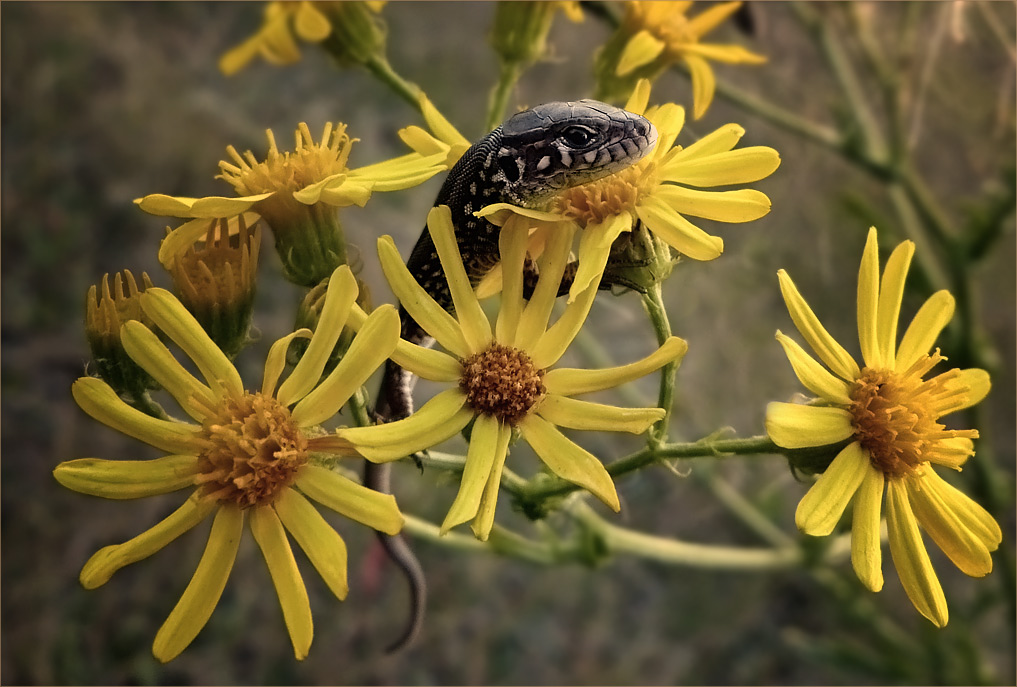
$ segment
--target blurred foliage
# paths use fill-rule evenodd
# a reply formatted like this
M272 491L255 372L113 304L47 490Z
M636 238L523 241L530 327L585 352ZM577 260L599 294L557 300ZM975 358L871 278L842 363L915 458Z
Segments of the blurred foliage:
M263 5L247 3L26 3L0 5L2 188L2 621L4 637L0 682L11 684L161 683L852 684L1010 684L1014 682L1013 571L997 553L997 570L985 581L968 578L931 552L951 604L951 624L939 632L915 614L893 574L878 597L863 591L848 566L753 573L670 567L638 559L600 559L596 541L584 550L589 565L541 566L486 554L460 553L420 542L416 547L431 581L429 622L418 644L393 657L378 650L402 626L405 610L404 584L365 531L336 522L351 551L351 597L339 605L316 576L306 576L318 627L310 658L295 664L266 571L251 541L245 541L223 600L192 648L166 667L151 658L151 639L183 589L205 542L201 533L185 536L167 551L125 569L102 592L86 592L76 583L81 564L100 546L127 538L174 508L173 496L121 505L66 492L49 475L57 461L83 456L151 457L132 442L94 425L74 406L67 389L89 357L82 329L84 293L102 274L128 267L168 286L152 249L165 230L161 220L138 213L129 200L154 191L206 196L224 191L211 175L227 143L260 150L264 129L341 119L360 140L353 163L363 164L404 152L394 133L420 116L363 69L337 71L321 51L305 48L300 65L282 68L256 62L228 80L216 69L219 56L257 30ZM1014 531L1015 300L1014 229L1014 6L1006 3L915 3L751 4L755 47L770 58L763 69L718 68L718 98L694 134L734 120L747 128L746 143L774 146L785 160L778 173L758 186L773 200L773 213L749 227L719 227L728 251L715 264L679 264L663 293L674 330L691 344L679 374L674 429L681 438L695 439L726 425L742 436L760 431L765 402L800 391L772 335L787 324L774 273L786 267L838 341L854 336L854 292L830 286L851 284L869 222L900 239L909 223L938 219L910 215L886 169L857 162L871 140L823 58L824 31L839 32L876 130L905 132L878 142L892 155L907 149L934 207L959 239L952 252L919 244L926 261L910 282L904 317L945 277L966 305L941 345L953 364L988 366L997 384L970 424L983 429L978 456L960 478L999 519L1011 557ZM749 461L699 460L644 470L619 481L623 526L688 539L757 547L762 533L732 514L749 504L793 538L793 510L801 492L781 457ZM500 65L485 39L495 13L494 3L389 3L388 59L394 69L418 84L468 138L482 135L490 89ZM505 94L511 108L585 96L593 90L592 57L611 33L601 5L589 5L584 23L554 22L543 61ZM441 180L386 197L345 223L352 240L370 257L376 235L390 233L408 253ZM651 334L632 294L594 305L595 336L570 357L645 355ZM255 319L262 341L237 361L246 379L256 378L267 344L289 329L298 291L282 279L277 257L264 255ZM398 467L396 490L426 518L439 519L455 488L443 474ZM852 134L835 145L802 135L778 119L746 111L746 97L778 104L805 120ZM685 74L668 73L654 94L688 104L692 94ZM366 259L363 275L378 302L390 301L374 260ZM606 455L625 455L639 442L613 436L601 444ZM652 404L652 379L631 391ZM506 526L526 528L525 516L506 512Z

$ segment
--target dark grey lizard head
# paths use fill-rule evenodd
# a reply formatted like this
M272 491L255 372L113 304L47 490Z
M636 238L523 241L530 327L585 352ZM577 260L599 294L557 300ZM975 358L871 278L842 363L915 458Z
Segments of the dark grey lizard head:
M500 194L505 200L526 206L538 205L557 190L590 182L616 172L640 160L655 147L658 134L653 124L644 117L598 101L586 99L574 102L551 102L515 114L500 127L500 141L490 152L485 167L492 171L491 182L500 188Z

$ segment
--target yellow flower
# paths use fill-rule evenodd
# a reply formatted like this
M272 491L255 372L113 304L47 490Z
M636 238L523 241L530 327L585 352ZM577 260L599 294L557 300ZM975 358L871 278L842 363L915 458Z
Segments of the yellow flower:
M398 135L414 152L399 159L407 162L424 159L429 160L439 159L446 170L451 170L471 144L437 109L425 95L421 93L419 100L422 115L431 132L429 133L418 126L412 125L399 130Z
M249 150L242 157L232 145L226 148L232 162L220 161L220 177L235 187L238 197L215 196L203 198L177 197L154 194L135 200L142 210L157 215L187 218L231 218L246 212L255 212L264 218L274 233L277 249L290 279L302 285L312 286L328 276L338 265L346 262L346 244L334 209L353 205L364 206L374 191L392 191L412 187L443 171L444 155L408 156L353 169L347 165L352 142L343 123L326 124L318 143L304 122L295 131L295 151L279 152L272 130L265 131L270 145L265 160L260 162Z
M134 276L128 269L122 273L115 273L112 291L109 282L109 275L105 273L99 286L91 285L86 300L85 332L97 373L120 394L139 395L147 389L159 388L157 382L127 355L121 339L121 325L128 321L137 320L149 325L151 321L140 307L140 297L142 290L152 288L152 283L147 273L142 273L142 289L139 288Z
M713 5L692 18L686 15L692 3L685 1L629 1L619 30L603 48L597 59L598 86L602 92L602 97L619 97L619 92L628 92L636 76L654 78L673 63L683 61L691 72L694 102L694 118L698 119L705 113L712 101L715 89L715 78L708 60L729 63L761 64L767 59L738 45L702 43L703 36L713 30L738 9L742 2L724 2Z
M780 164L779 154L770 147L756 146L733 150L745 129L735 124L727 124L684 149L674 143L684 124L684 109L672 103L647 108L649 83L642 79L624 109L644 116L654 124L658 132L658 143L654 150L640 161L611 176L586 184L565 189L552 199L548 212L530 210L503 203L487 206L477 213L500 225L513 213L548 222L571 221L583 229L578 256L579 266L569 296L570 303L603 272L612 245L621 233L631 231L638 221L679 252L695 260L711 260L722 254L723 240L708 234L685 218L685 214L725 222L747 222L763 216L770 211L770 201L764 193L750 189L706 191L695 188L733 185L757 181L770 175Z
M321 319L300 362L277 389L291 340L311 334L302 329L277 341L268 354L261 391L247 392L237 371L182 305L165 289L148 289L140 298L145 313L193 362L205 380L193 377L146 326L134 320L122 326L125 350L174 397L193 422L179 422L151 417L125 404L107 384L95 378L79 378L71 390L78 405L94 419L170 454L147 462L85 458L62 463L53 471L58 482L75 491L111 499L129 499L191 488L195 490L179 509L157 525L125 543L105 547L92 556L81 571L80 581L88 590L104 584L117 569L153 554L215 512L212 530L194 576L155 639L152 652L161 662L169 661L186 648L207 622L222 592L234 562L245 518L268 566L298 660L307 656L313 634L309 601L286 535L288 530L339 600L347 596L346 546L307 498L389 535L399 531L404 521L392 496L372 491L314 462L311 452L319 449L316 426L333 416L394 349L400 322L394 307L382 306L365 321L343 361L319 384L320 376L357 296L355 279L345 265L332 275Z
M642 433L665 414L661 408L620 408L571 398L577 395L610 388L641 376L685 355L686 343L674 336L648 357L628 365L602 370L552 369L580 329L596 295L597 283L578 296L551 327L548 323L575 229L566 223L559 226L538 264L540 276L531 300L522 300L522 274L528 231L527 221L519 216L507 222L499 238L505 269L505 287L496 323L493 328L473 292L459 254L448 208L442 205L429 213L428 226L449 285L457 317L444 311L409 274L390 236L379 239L379 259L392 289L409 314L449 353L426 349L400 340L391 359L423 379L455 384L454 388L440 392L409 418L373 427L339 429L338 438L350 442L366 459L377 462L393 461L442 442L474 420L460 491L442 525L442 532L471 519L475 536L486 540L493 524L502 470L511 437L515 429L553 473L590 491L616 512L620 507L612 479L598 459L566 437L556 427ZM351 325L357 327L364 316L356 311Z
M974 430L947 430L938 418L980 402L990 390L989 374L979 369L953 369L924 380L924 375L945 357L929 350L954 313L954 298L945 290L932 295L921 307L896 347L898 319L907 271L915 244L906 240L892 252L880 281L876 229L869 232L859 272L857 300L862 367L825 330L784 271L778 272L783 296L795 325L830 372L791 339L778 331L777 336L802 384L820 397L815 406L773 402L767 407L766 428L774 443L785 448L824 446L850 440L800 502L795 516L799 530L818 537L830 534L850 501L854 503L852 521L852 564L859 578L871 591L881 590L880 510L885 486L890 552L906 593L920 613L938 626L945 626L948 619L946 600L918 530L919 525L964 573L978 578L992 571L991 553L1001 541L1001 530L993 518L980 506L935 473L934 464L958 470L973 452Z
M223 55L219 63L220 70L228 76L238 72L259 55L272 64L284 65L298 62L301 56L296 38L311 43L321 43L331 38L337 43L334 47L350 59L363 62L368 56L384 48L384 31L366 10L378 14L384 2L305 2L271 2L266 5L262 26L256 34Z

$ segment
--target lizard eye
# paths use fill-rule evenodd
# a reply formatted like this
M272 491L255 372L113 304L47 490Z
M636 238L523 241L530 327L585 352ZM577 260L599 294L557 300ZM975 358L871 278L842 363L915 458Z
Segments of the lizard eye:
M594 140L596 136L595 132L585 127L579 126L570 126L562 131L560 138L569 146L575 148L582 148L587 146Z

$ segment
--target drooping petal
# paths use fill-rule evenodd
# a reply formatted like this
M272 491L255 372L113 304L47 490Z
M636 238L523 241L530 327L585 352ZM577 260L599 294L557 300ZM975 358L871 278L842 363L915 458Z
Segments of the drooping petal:
M797 527L806 534L814 536L825 536L831 533L843 514L848 503L852 500L868 471L872 470L867 456L858 442L852 442L839 453L802 499L797 507L795 517Z
M523 437L549 469L560 478L585 488L616 512L620 511L620 504L612 479L600 461L590 453L570 440L550 423L531 413L520 422L519 427Z
M712 101L716 86L716 79L711 65L701 56L685 52L683 58L689 69L691 77L694 103L693 112L694 119L699 119L704 115Z
M651 425L664 417L665 411L661 408L624 408L579 400L549 393L533 411L556 426L585 430L627 432L638 434L645 432Z
M988 551L995 551L1002 540L1002 531L995 519L980 505L964 493L941 477L933 469L927 469L921 479L922 486L934 494L938 503L954 515L964 527L974 535Z
M539 369L545 369L558 361L565 352L577 335L585 322L596 296L599 283L599 277L596 282L590 285L587 290L581 293L574 302L569 303L560 317L546 332L542 334L530 351L530 356L535 366Z
M105 584L116 571L130 564L151 556L181 535L196 526L217 507L216 502L202 499L196 491L175 511L150 529L123 543L104 547L91 556L82 568L79 578L80 582L85 589L93 589Z
M501 424L499 431L498 441L494 449L494 461L480 503L477 514L471 524L471 528L477 538L483 541L487 541L494 522L495 515L500 487L500 482L508 450L508 446L512 433L512 427L506 424Z
M496 226L503 226L511 216L516 214L533 219L551 223L558 222L563 219L561 215L555 213L525 208L505 203L493 203L474 213L477 217L484 218Z
M871 227L868 234L858 274L857 300L857 324L862 358L866 366L877 369L884 367L881 348L878 343L877 328L877 318L879 294L879 267L877 233L875 227Z
M499 238L499 243L503 276L502 299L496 323L495 334L497 340L507 345L513 345L524 304L523 299L523 271L529 233L527 220L517 215L513 215L502 228Z
M518 329L515 338L515 347L528 351L546 331L548 321L555 302L563 273L567 263L574 233L574 226L567 223L558 225L560 230L552 233L544 252L538 262L539 278L531 297L520 316Z
M150 288L140 295L140 302L143 310L163 332L187 354L202 373L211 389L219 396L227 394L237 398L244 393L244 386L239 374L227 356L219 349L190 312L168 291L158 288Z
M889 480L887 484L887 520L891 555L905 591L917 610L925 617L939 627L944 627L948 620L948 611L945 597L920 535L917 522L912 512L905 484L900 480Z
M496 417L488 415L478 415L472 430L464 469L458 493L441 526L440 533L445 534L453 527L474 518L478 511L482 496L489 481L492 468L496 458L500 435L500 423Z
M681 360L688 348L686 341L678 337L671 336L657 350L641 360L626 365L595 370L560 368L549 370L545 375L543 381L548 393L570 396L613 388L643 376L673 361Z
M791 279L784 270L779 270L778 275L781 291L790 315L797 328L820 359L836 374L846 381L852 381L860 377L860 370L857 364L847 351L830 335L820 322L818 318L802 297Z
M185 412L200 423L206 416L209 408L215 407L216 399L211 389L197 379L183 367L154 333L138 320L130 320L121 325L121 342L128 355L167 391L171 394Z
M914 242L904 241L894 249L887 262L880 287L877 311L877 339L883 364L894 369L895 365L897 327L904 289L904 285L910 262L914 252Z
M340 362L318 386L297 403L292 412L292 420L302 427L317 425L336 414L348 400L391 354L399 340L400 318L394 306L385 304L380 306L369 316Z
M899 372L904 372L930 351L937 338L953 316L955 305L954 297L946 290L941 290L928 298L913 319L905 332L897 351L895 368Z
M633 222L631 215L627 213L613 215L601 223L589 225L583 231L580 241L578 259L579 263L574 280L569 292L568 300L570 304L595 281L599 283L609 256L611 246L620 234L632 230Z
M153 194L134 200L141 210L153 215L186 218L214 219L234 216L248 211L256 203L273 195L275 191L255 195L240 197L207 197L203 198L175 197L162 194Z
M710 235L687 220L662 201L653 197L646 197L636 207L637 214L650 230L678 251L692 259L704 261L715 259L723 253L723 239Z
M861 582L871 591L876 592L880 591L883 585L880 531L881 507L884 485L884 478L882 472L870 467L866 472L854 498L851 534L851 557L853 569Z
M421 94L419 101L422 115L429 128L441 140L450 145L464 145L468 147L470 143L440 112L426 96Z
M673 185L664 185L654 191L654 196L664 201L676 212L718 221L734 223L746 222L764 217L770 210L772 204L766 195L753 189L743 189L728 191L704 191Z
M218 508L204 553L192 578L180 599L157 634L153 646L153 655L163 663L173 659L186 648L206 624L223 591L234 562L242 533L244 514L238 507L229 505Z
M656 38L649 31L643 30L631 37L620 55L616 71L617 76L624 76L656 59L663 51L666 46L664 42Z
M296 486L307 496L321 504L343 515L384 533L391 535L397 534L402 528L404 520L393 495L372 490L328 469L315 465L306 465L301 470L295 482Z
M800 382L808 389L822 398L835 404L846 405L851 404L850 391L850 385L843 380L833 375L817 361L813 358L796 342L782 333L778 330L776 336L777 341L781 344Z
M311 503L297 491L286 487L272 504L286 529L293 537L336 597L341 600L345 599L348 593L347 566L347 551L344 541Z
M399 339L390 357L395 363L422 378L433 381L448 382L456 381L462 376L462 365L458 359L441 351L427 348ZM369 316L355 303L351 309L350 318L348 324L355 331L359 331Z
M352 305L360 292L356 280L348 265L341 265L331 274L319 319L306 349L290 375L281 385L276 396L282 405L289 406L305 397L317 384L346 322Z
M262 394L269 396L274 396L278 380L286 366L286 357L289 346L295 338L311 338L312 334L311 329L303 328L284 336L273 343L267 356L263 375Z
M401 304L415 321L444 348L460 358L468 357L471 352L459 323L434 300L416 281L405 266L391 237L383 236L378 239L378 253L382 269L391 288Z
M670 161L661 168L663 178L669 181L699 187L721 186L753 182L767 177L780 166L780 157L776 150L762 146L745 147L707 156L698 156L692 159L680 159L680 161Z
M992 571L992 560L989 552L984 543L964 525L938 492L936 484L921 477L911 477L907 482L909 501L914 514L922 528L959 569L966 574L975 577L981 577Z
M474 293L461 258L452 223L450 209L446 206L438 206L428 213L427 225L447 280L459 323L466 341L472 352L483 350L491 340L492 334L490 323Z
M111 499L131 499L172 492L194 484L193 476L197 470L197 458L193 455L172 455L152 460L106 460L95 458L85 458L63 462L52 472L60 484L77 492Z
M849 438L854 433L850 413L842 408L804 405L780 402L772 402L767 405L765 422L768 435L779 446L786 448L802 448L834 444Z
M296 660L302 660L307 656L313 637L313 625L309 600L307 593L282 524L271 505L253 507L250 522L251 531L265 559L283 614L284 620L294 649Z
M72 396L81 409L94 419L114 429L169 453L182 454L196 454L204 444L201 435L202 431L200 426L154 418L130 406L120 398L106 382L96 378L86 377L76 380L72 386Z

